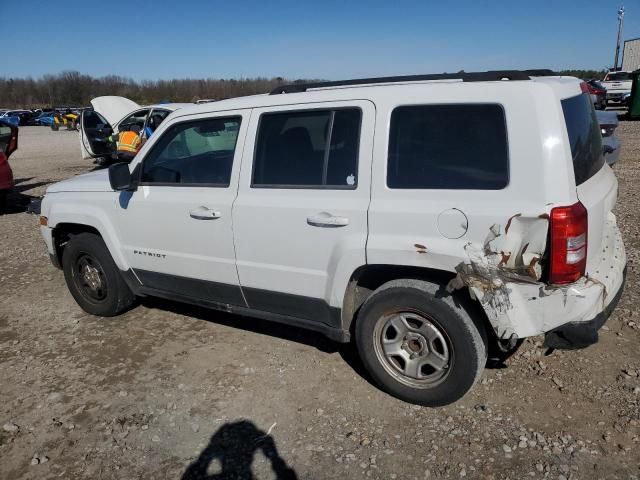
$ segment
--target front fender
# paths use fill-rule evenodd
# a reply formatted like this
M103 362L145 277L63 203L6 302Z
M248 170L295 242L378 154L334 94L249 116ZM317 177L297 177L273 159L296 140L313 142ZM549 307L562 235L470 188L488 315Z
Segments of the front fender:
M119 247L121 243L114 226L109 216L108 209L115 209L116 198L112 192L97 193L89 202L86 197L87 193L83 192L82 198L74 195L64 194L66 198L62 199L62 195L49 194L45 197L48 201L44 202L42 214L48 218L48 227L54 229L59 225L67 223L92 227L98 231L103 239L113 259L120 270L124 271L128 270L130 266Z

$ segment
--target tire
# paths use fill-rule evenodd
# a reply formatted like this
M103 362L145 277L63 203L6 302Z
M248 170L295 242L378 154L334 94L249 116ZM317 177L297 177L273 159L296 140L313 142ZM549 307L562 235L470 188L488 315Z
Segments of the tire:
M51 124L51 128L53 131L57 131L59 130L59 126L57 124L53 123Z
M7 212L8 200L8 196L9 192L4 190L0 190L0 214L3 214Z
M69 290L78 304L84 311L93 315L108 317L115 316L130 308L135 303L135 296L127 285L101 237L91 233L82 233L71 237L63 252L62 263L65 279Z
M110 159L106 157L96 157L95 159L94 157L93 163L97 166L101 167L105 167L109 165L110 161Z
M483 326L472 319L464 308L440 285L418 280L404 279L389 282L377 289L365 302L356 318L355 337L360 356L369 373L382 389L392 395L407 402L433 407L446 405L456 401L465 395L479 379L487 360L487 337Z

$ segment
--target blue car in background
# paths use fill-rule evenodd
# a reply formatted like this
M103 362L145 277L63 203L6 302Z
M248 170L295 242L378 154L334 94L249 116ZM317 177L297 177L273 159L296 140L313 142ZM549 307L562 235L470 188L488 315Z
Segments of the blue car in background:
M35 125L44 126L50 126L53 124L54 120L54 112L42 112L39 116L34 119L34 123Z
M20 122L20 117L12 111L7 111L5 112L0 114L0 120L15 126L18 126Z

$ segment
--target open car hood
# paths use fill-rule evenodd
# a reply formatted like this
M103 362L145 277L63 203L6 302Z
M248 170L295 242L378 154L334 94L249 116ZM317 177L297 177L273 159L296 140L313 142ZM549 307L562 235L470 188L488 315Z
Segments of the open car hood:
M102 96L91 99L91 103L95 111L101 114L109 123L113 127L128 114L142 107L136 103L124 97L116 96Z

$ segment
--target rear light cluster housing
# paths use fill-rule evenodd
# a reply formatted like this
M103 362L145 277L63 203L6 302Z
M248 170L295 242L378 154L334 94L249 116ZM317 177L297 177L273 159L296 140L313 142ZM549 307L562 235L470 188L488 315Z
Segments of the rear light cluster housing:
M604 95L606 92L606 90L597 88L589 84L586 84L588 89L588 93L595 95Z
M550 249L549 284L561 285L575 282L586 273L587 250L588 244L588 217L587 210L580 201L570 206L552 208L550 215Z

